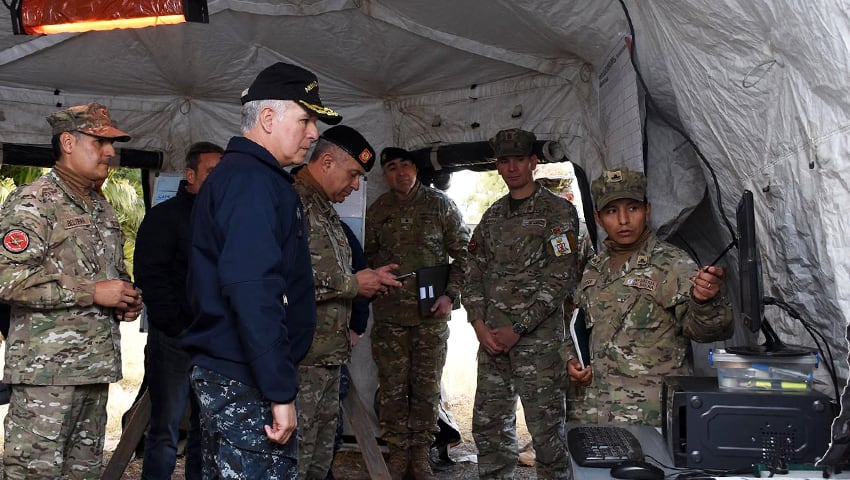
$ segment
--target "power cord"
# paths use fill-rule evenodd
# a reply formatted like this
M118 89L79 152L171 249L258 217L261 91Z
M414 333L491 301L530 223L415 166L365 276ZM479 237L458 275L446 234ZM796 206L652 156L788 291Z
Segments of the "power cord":
M684 130L669 119L667 115L658 107L651 94L635 61L635 52L637 48L637 44L634 26L624 0L619 0L628 24L632 43L629 58L641 86L645 94L648 104L657 115L672 129L681 135L692 148L710 173L715 189L715 193L720 216L729 232L733 242L736 237L734 228L724 213L722 198L718 180L715 172L711 164L702 153L696 144Z
M840 398L837 376L834 363L834 358L829 343L822 334L809 322L803 319L799 313L791 306L785 302L773 297L765 296L763 299L763 305L775 305L781 308L790 316L800 322L812 338L816 345L821 356L824 360L824 365L830 377L835 394L835 400L839 402ZM826 351L826 355L824 355L824 346ZM823 347L820 343L823 342Z

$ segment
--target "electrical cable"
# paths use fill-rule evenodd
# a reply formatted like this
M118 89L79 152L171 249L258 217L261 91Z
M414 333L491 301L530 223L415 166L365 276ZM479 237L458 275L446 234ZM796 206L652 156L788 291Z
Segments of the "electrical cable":
M728 230L733 241L736 237L733 226L726 216L724 212L721 193L718 180L715 172L711 164L702 153L696 144L682 128L674 124L658 106L655 102L645 82L641 73L636 64L634 56L637 48L636 38L633 24L628 10L625 4L624 0L619 0L627 21L632 41L629 58L641 86L644 92L649 105L667 125L682 136L694 150L698 157L709 171L715 188L715 193L720 216Z
M820 331L819 331L809 322L803 319L799 313L792 307L784 301L771 297L764 297L762 302L766 305L777 305L793 318L800 322L807 331L814 341L820 353L824 360L824 367L826 368L833 386L836 401L840 400L837 376L834 363L834 358L829 343ZM823 348L818 339L823 342ZM823 351L825 346L826 354Z
M836 400L839 398L837 377L834 363L834 359L829 344L821 332L814 328L811 322L805 321L795 309L785 302L771 297L766 297L771 301L784 310L793 318L799 321L804 327L819 347L819 351L824 359L824 364L830 376L836 395ZM824 352L817 340L818 336L825 346L827 355L824 355Z

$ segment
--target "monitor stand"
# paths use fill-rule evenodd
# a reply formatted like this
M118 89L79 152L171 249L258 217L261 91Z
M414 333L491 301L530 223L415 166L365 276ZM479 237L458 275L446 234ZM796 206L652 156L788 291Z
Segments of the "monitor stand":
M781 341L766 319L762 319L761 330L765 337L765 343L755 346L747 345L727 347L726 351L733 354L749 356L763 356L790 357L808 355L817 352L817 349L793 344L786 344Z

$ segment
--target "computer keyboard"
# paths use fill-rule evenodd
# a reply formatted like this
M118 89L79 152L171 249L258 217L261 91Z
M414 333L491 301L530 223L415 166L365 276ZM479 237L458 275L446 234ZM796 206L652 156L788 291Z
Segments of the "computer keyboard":
M611 467L625 460L644 460L644 455L638 440L631 432L622 427L611 425L600 425L596 426L578 426L569 430L567 434L567 446L572 460L582 467Z

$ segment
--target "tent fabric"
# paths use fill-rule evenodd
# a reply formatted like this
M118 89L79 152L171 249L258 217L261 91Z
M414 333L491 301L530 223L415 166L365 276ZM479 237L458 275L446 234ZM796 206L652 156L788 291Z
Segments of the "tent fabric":
M133 136L128 148L163 151L165 170L180 170L187 146L200 139L224 143L239 130L239 95L261 69L278 60L300 64L318 74L323 101L343 114L345 123L361 130L377 149L391 144L414 150L461 142L483 142L501 128L520 127L535 131L539 139L557 141L569 157L593 178L606 166L616 166L599 119L598 75L611 49L631 33L619 0L493 0L487 1L417 0L209 0L210 23L41 37L12 36L10 22L0 32L0 142L44 145L50 133L44 118L58 107L95 101L107 104L119 125ZM636 60L653 102L646 110L647 164L654 225L698 254L705 263L732 240L722 218L733 219L735 205L744 188L755 192L766 293L792 304L829 339L842 378L847 376L847 344L843 341L850 318L850 296L841 293L850 282L849 219L845 212L850 198L850 36L850 5L847 0L772 0L624 0L633 21ZM784 339L811 344L798 323L773 307L767 313ZM665 120L688 135L714 170L719 186L719 199L707 166ZM376 168L368 188L371 199L384 189ZM733 291L736 251L726 257Z

